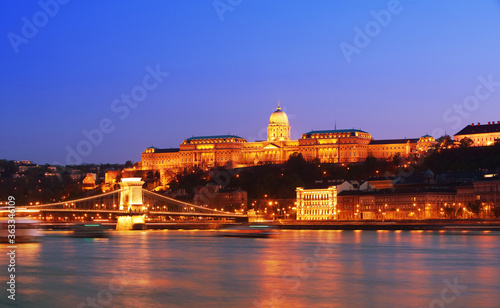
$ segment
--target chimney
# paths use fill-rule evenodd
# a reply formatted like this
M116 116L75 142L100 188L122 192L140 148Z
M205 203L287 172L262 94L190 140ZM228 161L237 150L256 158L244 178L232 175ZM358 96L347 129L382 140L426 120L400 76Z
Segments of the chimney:
M492 122L488 122L488 125L492 124L490 123Z
M497 121L497 124L500 124L500 121Z
M480 123L479 121L477 125L480 125Z
M472 123L471 126L474 126L474 123Z

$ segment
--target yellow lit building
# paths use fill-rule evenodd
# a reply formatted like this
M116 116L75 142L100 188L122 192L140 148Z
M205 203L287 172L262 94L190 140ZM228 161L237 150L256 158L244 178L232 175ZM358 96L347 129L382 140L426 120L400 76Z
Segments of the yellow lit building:
M277 109L271 114L267 129L267 140L250 142L241 137L233 135L199 136L186 139L180 144L179 148L165 149L150 147L143 152L141 166L142 170L160 170L163 183L180 171L195 167L200 168L210 168L225 166L232 168L250 166L269 163L275 164L284 163L293 153L300 153L305 159L310 161L317 159L324 163L352 163L364 161L370 153L379 158L389 159L398 152L405 156L425 145L424 139L431 139L430 143L435 142L431 136L425 136L419 139L406 139L402 142L391 140L374 141L369 133L358 129L330 130L314 130L303 134L299 140L291 140L290 133L290 127L287 115L278 105Z
M297 220L328 220L337 218L337 190L336 186L331 186L324 189L305 189L299 186L296 190L297 196Z
M403 157L407 157L411 154L419 154L426 153L430 148L436 144L435 140L432 136L426 135L419 138L403 139L375 140L371 140L369 146L370 150L370 154L374 157L384 159L390 159L397 155Z
M462 139L467 138L471 139L473 141L472 146L487 146L494 145L495 141L500 140L500 121L495 122L489 122L486 124L481 125L480 123L468 125L456 134L454 136L455 141L460 142Z
M299 141L299 151L307 161L317 158L322 162L331 163L338 163L361 162L365 160L368 155L371 138L370 134L361 130L351 129L345 130L333 130L311 131L302 135Z
M85 190L91 190L95 188L96 187L95 182L96 182L94 176L91 174L89 172L83 180L82 183L82 189Z
M352 219L356 220L367 219L428 219L445 218L445 208L449 207L455 209L457 205L456 200L456 193L455 189L437 188L421 189L395 190L388 189L375 191L342 191L337 195L338 205L339 219Z

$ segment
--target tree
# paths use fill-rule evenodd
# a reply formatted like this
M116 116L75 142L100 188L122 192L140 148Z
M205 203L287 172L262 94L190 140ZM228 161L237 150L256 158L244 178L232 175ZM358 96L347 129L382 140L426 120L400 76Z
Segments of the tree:
M453 144L451 137L448 135L444 135L444 136L439 137L437 141L439 146L437 148L444 149Z
M369 154L364 163L365 168L366 167L369 167L376 166L378 162L377 158L376 158L371 154Z
M400 165L402 160L401 155L400 151L399 153L398 151L393 157L393 161L394 165L398 166Z
M455 209L450 206L445 206L444 209L444 213L446 218L455 218L457 217L453 217L456 216L455 213L456 212Z
M133 162L129 160L127 162L126 160L125 167L126 168L132 168L133 166Z
M467 209L478 217L479 217L479 213L481 212L482 208L480 201L475 200L477 201L473 202L469 202L467 205Z
M472 146L473 142L473 140L467 137L466 137L460 140L460 147L463 148L468 148Z

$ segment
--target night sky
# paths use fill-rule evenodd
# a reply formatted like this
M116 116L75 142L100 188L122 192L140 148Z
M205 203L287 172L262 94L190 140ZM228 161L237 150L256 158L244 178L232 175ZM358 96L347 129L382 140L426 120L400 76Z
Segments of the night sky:
M266 1L262 0L134 1L64 1L60 4L54 0L22 1L2 1L0 13L0 60L1 64L0 97L2 103L0 127L0 158L58 164L139 161L141 151L152 145L161 148L178 147L183 140L191 136L230 134L238 135L250 141L265 139L269 116L275 110L278 100L289 117L293 140L311 130L356 128L369 132L374 139L413 138L428 134L438 137L446 133L453 135L467 124L500 120L500 1L431 1L417 0L386 1Z

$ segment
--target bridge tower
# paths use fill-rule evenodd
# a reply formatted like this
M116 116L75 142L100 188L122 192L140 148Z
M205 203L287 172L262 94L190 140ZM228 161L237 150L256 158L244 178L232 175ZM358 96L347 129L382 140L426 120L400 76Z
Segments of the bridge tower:
M142 187L145 182L140 178L122 178L120 183L120 188L124 190L120 194L120 208L132 213L139 213L144 212L143 207L143 196Z

